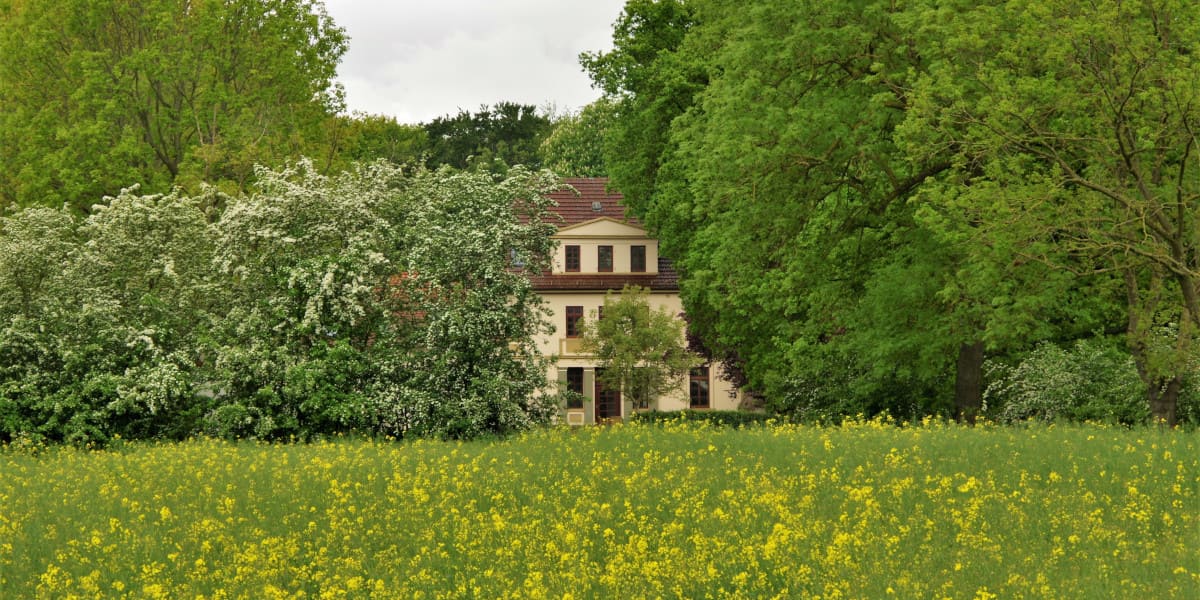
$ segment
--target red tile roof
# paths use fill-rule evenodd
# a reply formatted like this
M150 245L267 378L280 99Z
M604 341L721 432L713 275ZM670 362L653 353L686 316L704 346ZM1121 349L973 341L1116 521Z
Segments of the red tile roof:
M550 210L561 217L556 223L560 228L586 222L602 217L609 217L642 228L641 224L634 216L627 216L621 201L623 197L620 193L607 191L608 178L567 178L563 181L579 193L567 188L548 195L559 204ZM530 276L534 289L540 291L596 291L619 290L627 284L636 285L657 291L678 291L678 275L670 261L659 257L657 274L561 274L553 275L548 272Z
M578 194L568 188L551 193L549 197L557 202L559 206L550 209L564 219L557 224L561 227L585 222L602 217L608 217L641 227L640 223L634 216L626 216L625 209L621 204L623 197L619 192L607 190L608 178L567 178L562 181L576 190Z

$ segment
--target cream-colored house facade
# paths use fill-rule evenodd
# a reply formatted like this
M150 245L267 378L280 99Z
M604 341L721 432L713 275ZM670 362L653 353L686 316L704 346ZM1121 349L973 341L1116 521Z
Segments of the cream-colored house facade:
M557 331L538 340L542 353L558 358L548 374L550 380L579 393L585 398L581 405L561 407L561 420L574 425L622 420L636 409L618 390L606 390L596 377L598 367L594 356L582 351L578 334L580 321L595 317L609 290L620 291L627 283L649 289L652 309L665 308L674 314L682 314L677 275L669 261L659 256L658 244L635 218L625 216L620 194L606 191L607 180L601 178L565 179L570 188L551 195L558 203L559 229L555 237L559 243L550 272L530 276L535 287L548 304ZM706 365L692 371L675 390L657 399L646 409L666 411L693 409L731 410L739 407L743 395L731 384L720 376L720 369L714 365Z

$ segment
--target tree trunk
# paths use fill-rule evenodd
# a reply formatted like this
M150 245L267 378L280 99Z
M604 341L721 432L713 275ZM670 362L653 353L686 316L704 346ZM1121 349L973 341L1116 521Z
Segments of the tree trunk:
M955 404L956 418L959 422L974 425L982 407L982 389L984 350L984 345L982 341L961 345L957 362L957 370L955 396Z
M1148 398L1152 422L1161 426L1172 427L1176 426L1176 410L1183 377L1177 375L1165 381L1165 386L1162 381L1154 382L1148 386Z

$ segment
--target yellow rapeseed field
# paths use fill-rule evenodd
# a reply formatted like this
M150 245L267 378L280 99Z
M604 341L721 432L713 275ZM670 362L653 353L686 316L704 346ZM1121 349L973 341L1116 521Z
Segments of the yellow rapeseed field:
M1200 598L1200 436L1197 432L1109 429L1098 427L965 428L933 422L901 425L879 420L850 422L838 427L779 426L734 430L685 423L537 431L505 441L468 443L341 440L311 444L275 445L198 440L179 444L133 444L102 451L14 448L0 449L0 598L887 598Z

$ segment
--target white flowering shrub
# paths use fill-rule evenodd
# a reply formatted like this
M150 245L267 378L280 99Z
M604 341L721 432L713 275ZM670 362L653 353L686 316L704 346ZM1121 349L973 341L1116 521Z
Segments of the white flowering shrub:
M325 433L364 426L345 406L363 404L362 365L366 360L373 333L388 316L389 307L380 294L393 270L395 227L384 215L399 172L369 168L334 178L317 175L308 163L302 162L287 170L260 172L260 192L230 201L214 227L216 276L229 298L227 309L219 316L213 342L212 388L217 402L207 420L210 432L226 435L270 436ZM243 415L238 420L228 417L235 412Z
M508 268L509 251L515 249L541 267L549 257L552 228L543 222L547 194L557 184L549 174L515 170L499 184L486 175L442 171L405 177L399 168L379 163L333 177L320 176L305 162L284 171L260 173L260 193L231 202L216 227L218 246L216 265L234 300L224 318L216 354L217 404L207 421L214 433L263 436L311 435L351 429L376 433L469 436L520 429L548 418L548 412L529 398L544 384L545 367L531 339L547 319L525 276Z
M204 215L194 200L174 195L139 196L128 190L79 221L64 212L30 209L7 218L0 225L0 329L0 435L27 434L80 443L104 440L114 434L136 437L185 434L195 428L200 412L194 407L191 381L201 357L198 342L207 324L205 306L210 300L211 247Z
M41 435L51 419L61 419L64 411L51 409L56 405L53 397L62 382L61 371L64 361L56 333L67 326L63 321L67 312L60 302L61 294L67 291L63 269L77 248L76 220L64 212L47 209L29 209L0 220L0 436L8 439L21 432L27 438Z
M520 253L530 270L545 268L552 246L544 196L558 184L551 174L514 169L503 182L486 175L426 171L408 177L398 168L379 163L327 178L302 161L285 170L260 172L258 193L242 198L191 198L175 195L140 196L129 190L81 220L61 211L31 209L0 219L0 441L32 437L81 443L124 437L181 437L202 431L217 435L260 438L307 437L345 431L379 434L466 437L517 430L548 420L553 408L534 398L544 382L545 365L532 336L548 325L546 313L524 274L509 267L510 252ZM224 205L219 215L205 210Z
M546 366L534 343L534 334L549 328L548 315L524 272L510 267L509 258L514 252L525 259L524 268L539 272L548 267L554 227L546 222L547 194L557 183L549 172L530 172L518 167L509 171L507 179L496 184L485 174L444 171L422 173L413 179L405 197L400 245L408 250L404 255L400 295L411 302L404 324L410 328L385 360L387 375L378 381L376 399L387 403L388 427L394 434L410 430L453 437L472 437L482 433L518 430L549 419L556 408L533 392L545 386Z
M1014 365L991 361L985 365L989 382L984 393L985 409L998 421L1008 423L1030 420L1053 421L1057 420L1118 422L1128 424L1145 422L1149 417L1144 388L1130 354L1099 339L1080 340L1066 350L1050 342L1039 345L1023 360Z

